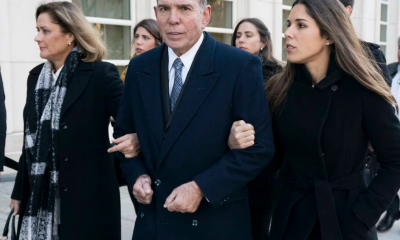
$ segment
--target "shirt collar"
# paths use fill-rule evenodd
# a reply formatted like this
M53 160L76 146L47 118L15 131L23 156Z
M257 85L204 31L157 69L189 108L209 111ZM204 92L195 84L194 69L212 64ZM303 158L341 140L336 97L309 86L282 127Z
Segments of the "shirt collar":
M397 72L400 72L400 63L397 67Z
M202 33L199 39L191 49L184 54L180 56L180 58L183 64L186 69L190 69L191 66L193 62L194 58L202 43L204 38L204 34ZM169 69L170 72L174 62L178 57L173 50L169 47L168 46L169 65L168 69Z
M63 66L61 66L57 71L56 73L53 73L53 75L55 78L56 81L60 73L63 68Z

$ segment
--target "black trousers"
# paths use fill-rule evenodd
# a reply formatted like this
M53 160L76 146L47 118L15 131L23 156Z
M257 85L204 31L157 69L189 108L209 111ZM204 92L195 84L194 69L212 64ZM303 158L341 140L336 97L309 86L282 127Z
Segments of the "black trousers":
M277 183L278 173L276 173L271 175L262 177L262 176L257 177L255 182L251 182L249 185L249 203L251 222L253 240L268 240L273 211L276 203L277 197Z
M387 210L387 213L394 215L399 213L400 205L399 197L397 194L394 199L392 201L390 205Z

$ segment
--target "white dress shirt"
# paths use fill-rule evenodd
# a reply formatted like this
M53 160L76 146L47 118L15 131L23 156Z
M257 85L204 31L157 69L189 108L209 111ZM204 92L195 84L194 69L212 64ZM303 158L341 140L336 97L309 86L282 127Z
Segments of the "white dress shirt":
M61 66L56 73L52 73L53 77L52 88L54 86L62 69L63 69L63 66Z
M400 104L400 65L398 65L397 69L397 73L394 78L393 78L391 87L391 91L397 103ZM400 118L399 112L398 114L396 111L396 115Z
M199 39L196 43L189 51L184 54L180 56L180 58L184 66L182 68L182 79L184 85L188 73L195 57L197 52L199 49L202 43L204 38L204 34L202 33ZM169 47L168 46L169 66L168 65L169 73L169 95L171 95L174 83L175 71L173 64L176 59L178 57L173 50Z

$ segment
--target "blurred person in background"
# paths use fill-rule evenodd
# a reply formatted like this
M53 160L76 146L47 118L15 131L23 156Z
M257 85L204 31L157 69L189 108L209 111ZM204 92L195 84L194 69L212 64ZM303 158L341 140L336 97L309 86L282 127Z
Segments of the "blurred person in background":
M6 130L7 130L6 117L5 98L3 82L1 72L1 67L0 70L0 182L1 180L1 172L4 170L3 167L9 165L7 161L5 161L5 150Z
M134 28L133 33L133 38L132 43L134 51L132 58L139 55L160 45L163 41L158 26L157 21L153 19L144 19L137 24ZM125 77L127 72L128 67L127 65L121 75L122 81L125 81Z
M101 61L106 53L106 49L96 29L88 22L79 8L71 2L54 2L40 5L35 13L37 33L35 39L40 49L40 57L47 60L30 71L27 84L27 98L23 114L24 122L24 139L22 155L19 161L19 168L11 198L10 207L14 209L14 214L20 214L18 226L19 239L69 240L106 239L121 240L120 198L119 189L114 169L113 155L108 153L109 141L108 127L110 116L116 117L123 86L116 68L113 64Z
M392 228L394 222L400 218L400 210L399 212L400 204L399 197L400 196L396 195L389 207L385 215L377 225L377 230L381 232L387 231ZM391 87L391 91L395 98L398 104L400 101L400 36L398 39L398 49L397 53L398 61L390 64L389 63L388 68L389 72L392 79ZM396 115L399 117L399 114Z

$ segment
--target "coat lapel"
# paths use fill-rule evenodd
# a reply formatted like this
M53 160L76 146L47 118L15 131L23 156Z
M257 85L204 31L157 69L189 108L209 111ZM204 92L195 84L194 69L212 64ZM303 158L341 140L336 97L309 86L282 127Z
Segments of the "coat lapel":
M81 62L78 67L72 78L69 86L68 87L67 91L63 104L61 114L61 118L67 110L68 110L81 94L90 80L93 70L94 66L94 62Z
M213 63L216 44L216 40L206 33L204 41L198 52L198 57L194 61L192 67L192 72L187 81L187 85L182 94L179 104L176 109L163 143L158 160L157 169L161 164L163 160L175 142L193 118L213 88L219 78L219 74L213 74Z
M163 49L166 47L164 43L161 47L156 48L153 52L153 56L149 58L150 60L147 64L145 68L143 73L137 73L140 93L144 107L145 114L146 114L150 129L160 149L163 141L164 129L164 122L162 110L161 93L161 65L160 60L162 55Z

